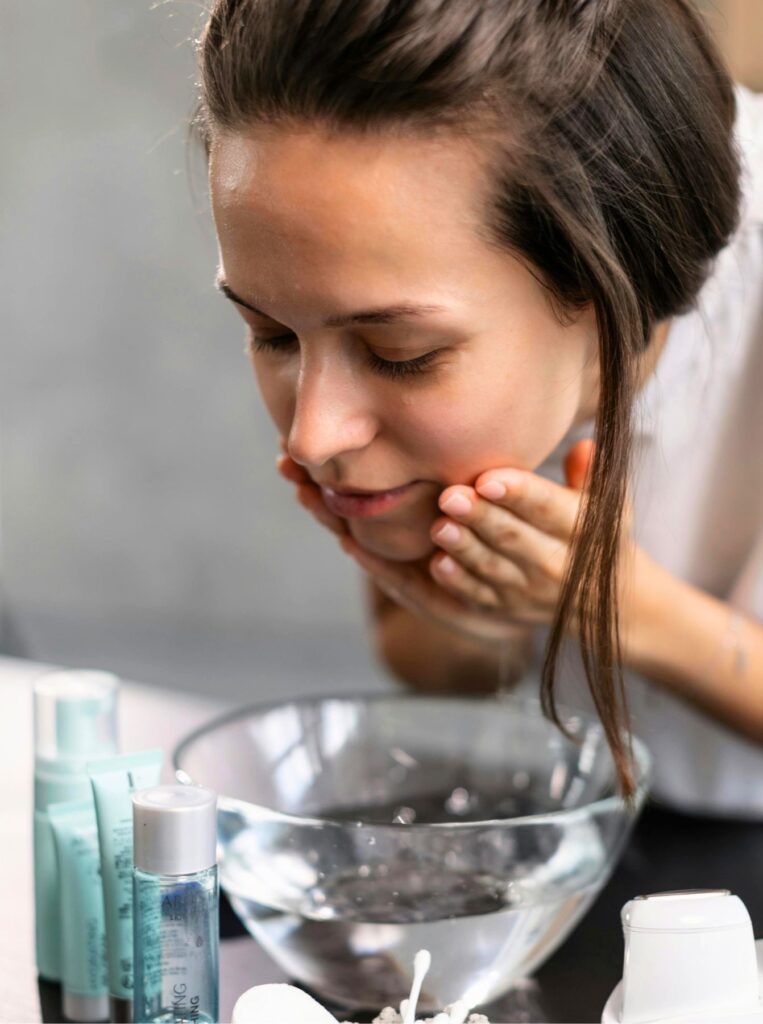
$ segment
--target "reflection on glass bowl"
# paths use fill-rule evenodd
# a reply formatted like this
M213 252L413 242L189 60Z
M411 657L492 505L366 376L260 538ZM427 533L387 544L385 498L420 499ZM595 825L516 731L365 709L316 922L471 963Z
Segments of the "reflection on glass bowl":
M173 753L180 778L214 788L220 794L218 819L221 883L243 923L284 971L328 1000L354 1007L396 1004L409 990L414 953L424 947L432 952L432 966L419 1002L423 1010L434 1010L463 997L472 1007L493 1001L544 961L578 922L611 873L646 796L650 759L643 743L633 737L638 791L632 813L616 793L614 766L599 722L589 716L560 707L560 716L575 738L571 741L542 716L538 700L515 698L469 698L386 695L304 699L248 708L216 719L187 737Z

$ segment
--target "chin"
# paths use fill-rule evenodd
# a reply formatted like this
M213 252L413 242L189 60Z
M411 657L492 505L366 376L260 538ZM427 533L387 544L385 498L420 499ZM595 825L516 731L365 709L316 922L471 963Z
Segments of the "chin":
M351 535L366 550L390 561L403 562L417 561L433 553L436 547L432 541L427 528L387 523L357 520L348 522Z

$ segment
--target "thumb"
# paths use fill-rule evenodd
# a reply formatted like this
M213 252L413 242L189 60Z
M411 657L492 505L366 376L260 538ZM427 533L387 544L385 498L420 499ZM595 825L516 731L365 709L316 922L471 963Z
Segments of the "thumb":
M567 486L582 491L587 485L589 472L592 465L595 449L595 442L590 439L585 439L575 443L568 452L564 461L564 469Z

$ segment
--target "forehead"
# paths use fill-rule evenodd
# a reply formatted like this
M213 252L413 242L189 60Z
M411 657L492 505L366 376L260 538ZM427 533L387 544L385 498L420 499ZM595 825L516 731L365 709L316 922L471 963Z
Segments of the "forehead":
M427 138L396 135L331 135L313 128L291 129L258 126L245 134L219 134L213 142L210 158L210 185L214 214L227 276L234 274L227 261L256 259L305 261L335 267L373 265L376 271L390 269L403 276L426 262L442 269L484 256L485 247L478 234L484 190L484 157L475 142L454 135Z

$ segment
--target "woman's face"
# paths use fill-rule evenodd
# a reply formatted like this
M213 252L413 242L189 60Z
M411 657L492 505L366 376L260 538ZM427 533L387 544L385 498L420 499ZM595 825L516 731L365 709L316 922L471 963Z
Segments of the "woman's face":
M428 138L329 136L312 127L285 129L258 126L246 134L219 134L213 143L210 162L211 195L220 249L219 281L246 322L255 373L267 408L291 455L324 490L327 503L346 517L351 533L366 549L398 562L423 558L434 549L428 531L438 514L437 497L448 484L471 484L482 471L503 467L536 468L557 446L573 423L594 414L598 375L595 318L590 308L570 326L560 326L541 284L515 257L490 246L480 235L484 159L474 144L458 137ZM336 497L333 492L384 492L396 489L400 492L360 502ZM255 350L259 338L276 341Z

